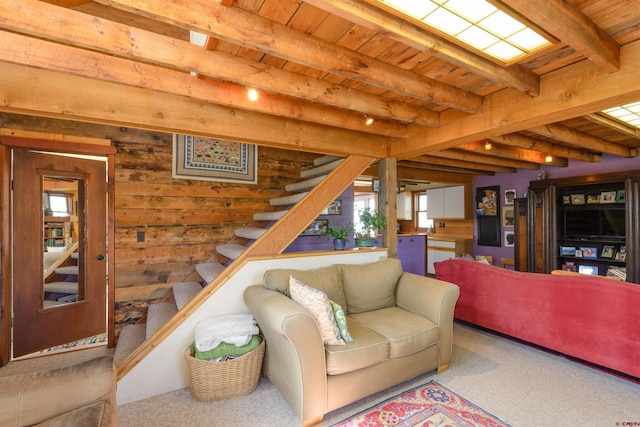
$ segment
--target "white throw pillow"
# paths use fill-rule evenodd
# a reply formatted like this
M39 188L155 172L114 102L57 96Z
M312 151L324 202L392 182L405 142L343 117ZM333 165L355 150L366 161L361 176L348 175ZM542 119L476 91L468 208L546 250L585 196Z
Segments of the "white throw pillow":
M290 275L289 285L289 289L291 297L294 301L303 306L315 319L320 331L324 344L331 345L345 345L345 341L341 337L328 296L323 292L308 286Z

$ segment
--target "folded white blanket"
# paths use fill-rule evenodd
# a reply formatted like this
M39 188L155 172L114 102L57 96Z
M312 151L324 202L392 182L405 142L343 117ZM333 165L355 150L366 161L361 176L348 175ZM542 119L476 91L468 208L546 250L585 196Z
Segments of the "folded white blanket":
M255 320L251 314L235 314L231 315L213 316L202 320L197 323L195 329L195 343L198 351L207 351L217 347L222 342L240 346L248 343L253 335L258 334L259 330Z

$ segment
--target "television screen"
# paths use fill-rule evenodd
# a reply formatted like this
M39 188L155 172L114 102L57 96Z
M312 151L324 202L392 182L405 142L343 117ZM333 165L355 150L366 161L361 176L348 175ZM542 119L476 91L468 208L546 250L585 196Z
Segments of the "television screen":
M622 237L626 235L625 226L625 211L622 209L598 209L596 210L566 210L564 214L565 237L576 236L597 236Z

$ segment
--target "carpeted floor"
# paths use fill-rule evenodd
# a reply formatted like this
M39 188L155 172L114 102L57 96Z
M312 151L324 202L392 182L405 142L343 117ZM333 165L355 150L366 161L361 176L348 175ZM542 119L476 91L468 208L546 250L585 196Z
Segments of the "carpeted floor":
M432 372L327 414L319 427L326 427L341 421L403 391L434 380L514 427L562 426L567 427L610 427L640 424L640 385L590 368L551 354L457 323L454 328L453 360L448 370L440 374ZM120 427L167 426L299 426L299 422L280 394L268 380L262 377L257 389L250 395L218 402L204 403L194 401L187 388L118 407Z

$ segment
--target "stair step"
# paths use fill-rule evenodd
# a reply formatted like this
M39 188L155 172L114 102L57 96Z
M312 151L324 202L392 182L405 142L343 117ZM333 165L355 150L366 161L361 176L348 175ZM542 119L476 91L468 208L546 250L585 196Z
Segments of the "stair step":
M245 227L247 228L236 229L235 234L237 237L246 238L246 239L255 240L261 237L268 229L262 228L257 228Z
M305 170L300 173L300 177L304 179L312 178L321 175L326 175L334 169L345 160L342 158L334 161L312 169Z
M203 279L207 284L214 280L226 267L220 263L202 263L196 265L195 269L197 272Z
M315 166L321 166L339 160L344 159L344 157L331 155L327 155L316 158L313 162Z
M64 267L59 267L55 269L55 273L57 274L64 275L78 275L79 270L78 266L62 266Z
M74 252L71 254L71 258L73 259L77 259L76 260L80 257L79 256L78 252Z
M168 322L170 318L177 313L177 308L175 302L163 302L159 303L151 304L148 306L146 327L146 339L149 339L160 327Z
M233 260L239 257L246 249L246 247L241 245L235 244L225 244L216 246L216 251L220 254L228 258Z
M146 335L146 324L130 324L124 326L120 332L117 343L114 355L115 364L118 365L138 347L145 341Z
M292 205L298 202L304 198L308 193L304 192L305 193L301 193L270 199L270 206L285 206Z
M202 285L198 282L181 282L173 285L172 288L176 305L178 310L180 310L199 293L200 290L202 290Z
M281 210L283 211L263 212L258 212L253 214L253 219L256 221L275 221L279 219L283 216L289 211L287 210Z
M69 294L78 294L78 282L53 282L44 284L44 291L49 292Z
M323 175L310 179L289 184L285 187L285 191L297 193L295 192L307 191L313 188L325 179L327 175Z

